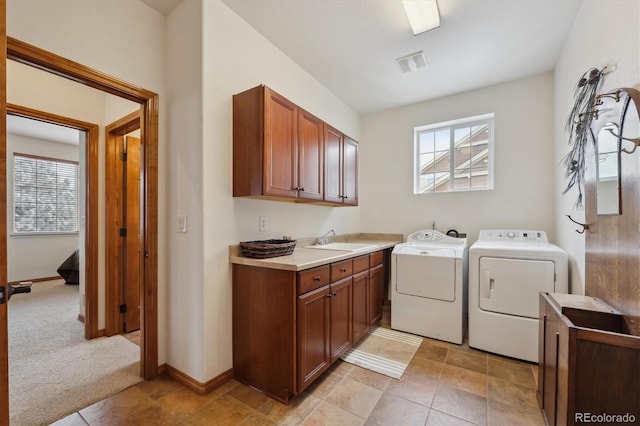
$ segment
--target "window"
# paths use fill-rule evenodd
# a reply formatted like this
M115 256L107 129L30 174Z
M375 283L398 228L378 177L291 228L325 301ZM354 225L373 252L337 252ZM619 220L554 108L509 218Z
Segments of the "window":
M414 194L442 192L464 191L493 188L493 128L494 114L478 116L414 128L414 151L415 155Z
M39 157L23 154L14 153L13 164L13 189L14 233L22 234L45 233L69 233L78 232L78 163L69 161Z

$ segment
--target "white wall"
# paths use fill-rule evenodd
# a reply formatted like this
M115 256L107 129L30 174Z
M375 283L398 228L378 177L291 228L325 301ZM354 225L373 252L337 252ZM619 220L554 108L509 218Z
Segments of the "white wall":
M232 194L232 95L263 83L267 85L355 138L360 136L359 119L357 115L219 1L186 0L171 13L167 20L167 74L169 126L169 164L171 203L168 213L168 240L173 252L167 269L170 277L167 339L167 363L201 381L207 381L232 367L231 276L228 260L228 246L241 240L270 238L287 234L296 238L321 234L332 227L338 232L353 232L359 229L359 208L332 208L259 200L233 199ZM188 216L188 233L178 234L175 227L179 215ZM258 215L269 216L269 231L258 232ZM252 52L243 56L237 52Z
M13 37L141 87L160 94L159 163L159 276L158 280L159 362L165 363L165 305L167 244L165 240L166 168L166 156L164 102L164 17L141 2L128 0L97 0L89 2L72 0L57 0L53 2L45 2L38 0L7 0L7 34ZM7 87L7 101L102 125L119 118L118 114L132 112L122 107L122 102L105 100L105 94L96 90L94 94L79 94L81 84L69 84L63 95L50 94L48 87L37 84L30 86L21 83L19 93ZM99 306L103 307L104 287L104 255L101 251L99 269L100 284ZM12 74L8 70L8 86L23 76L23 71ZM104 217L101 213L99 220L102 241L104 229ZM104 133L101 129L99 153L103 154ZM104 200L104 180L100 180L100 198ZM101 308L99 326L103 327L104 312ZM104 169L104 157L100 157L101 176Z
M469 245L476 240L479 230L493 228L540 229L548 232L550 239L554 239L553 206L553 90L553 78L551 72L536 76L365 116L363 120L363 142L361 161L361 199L362 227L365 231L407 233L420 229L431 228L434 221L438 230L445 232L453 228L468 234ZM495 112L494 189L470 192L423 194L413 195L413 129L417 126L473 116Z
M554 164L558 165L555 169L555 186L553 194L556 200L555 219L559 245L569 252L570 260L570 269L571 293L584 294L585 272L585 237L575 232L578 227L567 220L565 214L571 214L574 219L584 222L584 211L573 209L578 191L573 190L564 196L560 195L566 186L563 168L559 165L569 149L568 142L569 135L563 128L573 102L574 87L582 75L591 68L617 65L617 70L605 77L601 91L604 92L619 87L640 87L640 2L633 0L584 0L575 20L557 65L555 73L555 90L554 105L555 113L554 136Z
M64 260L78 248L79 240L78 234L28 236L12 234L13 218L13 156L14 152L74 161L78 161L78 146L47 141L11 134L7 134L7 223L9 232L7 242L8 281L16 281L57 276L56 270Z

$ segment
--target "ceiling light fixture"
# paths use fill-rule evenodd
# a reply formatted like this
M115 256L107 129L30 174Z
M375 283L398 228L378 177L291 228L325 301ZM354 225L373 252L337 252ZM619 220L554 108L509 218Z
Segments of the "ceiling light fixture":
M402 0L403 5L411 26L414 35L417 35L440 26L440 17L436 0Z
M427 66L426 59L422 50L403 57L396 59L403 73L408 73Z

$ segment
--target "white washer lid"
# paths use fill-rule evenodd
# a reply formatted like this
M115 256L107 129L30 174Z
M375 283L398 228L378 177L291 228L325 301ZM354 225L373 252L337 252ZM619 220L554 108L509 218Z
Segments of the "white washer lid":
M424 245L413 243L402 243L395 246L393 254L397 255L416 256L425 256L443 258L462 258L464 252L464 248L444 247L437 247Z

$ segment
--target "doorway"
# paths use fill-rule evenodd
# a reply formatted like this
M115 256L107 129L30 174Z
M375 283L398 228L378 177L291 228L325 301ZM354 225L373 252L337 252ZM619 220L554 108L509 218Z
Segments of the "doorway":
M142 253L140 304L141 308L141 328L140 350L141 354L140 373L143 378L151 379L157 376L158 370L157 268L158 190L158 115L159 99L157 94L106 75L100 72L10 37L6 37L5 27L6 13L4 1L0 12L1 50L7 55L1 62L0 67L2 98L0 109L6 113L6 59L14 60L58 75L117 96L139 103L141 108L140 135L142 150L142 189L141 230ZM0 307L0 394L0 425L8 424L8 359L7 330L6 326L7 304L3 303ZM6 283L6 187L1 183L3 191L0 195L0 241L0 278ZM6 182L6 172L4 164L6 155L6 123L0 132L0 182ZM87 321L90 321L87 310Z
M85 338L91 339L99 336L98 319L98 222L98 135L99 129L98 125L22 106L7 103L7 114L32 119L75 129L85 134L85 155L81 162L85 164L85 208L86 220L82 251L85 267L83 272L85 301L84 306Z

